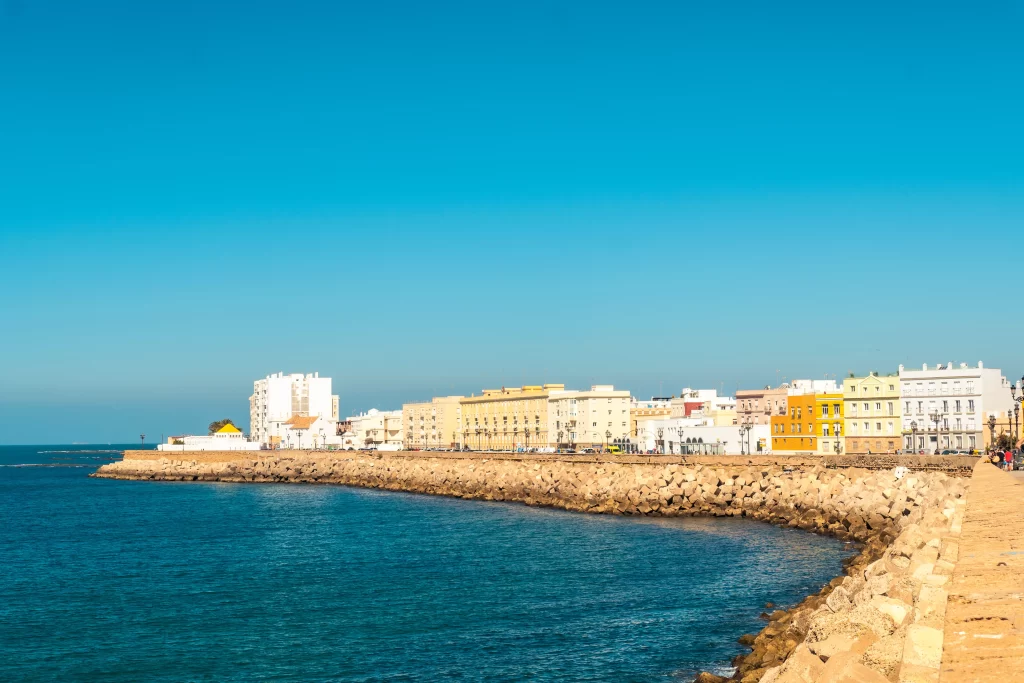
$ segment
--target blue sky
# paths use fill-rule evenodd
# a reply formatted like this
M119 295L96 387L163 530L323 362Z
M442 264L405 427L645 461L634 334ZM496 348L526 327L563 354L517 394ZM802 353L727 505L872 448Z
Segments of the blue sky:
M864 3L842 7L819 3L581 3L60 2L0 0L0 443L119 441L199 430L220 416L246 423L252 380L271 372L319 371L333 377L345 412L399 406L402 401L527 382L614 383L644 397L689 385L725 388L934 362L983 360L1015 377L1024 370L1014 349L1022 333L1016 272L1024 222L1023 3Z

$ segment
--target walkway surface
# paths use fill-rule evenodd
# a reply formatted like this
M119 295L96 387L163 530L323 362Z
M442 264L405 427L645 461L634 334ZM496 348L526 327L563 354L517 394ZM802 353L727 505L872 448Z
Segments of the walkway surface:
M958 559L948 591L943 652L940 679L941 683L960 683L998 681L1024 681L1024 479L999 470L987 462L981 461L975 466L958 551Z

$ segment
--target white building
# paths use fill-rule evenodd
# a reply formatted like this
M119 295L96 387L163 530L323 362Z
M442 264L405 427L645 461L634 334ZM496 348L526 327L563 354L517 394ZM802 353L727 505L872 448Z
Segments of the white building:
M788 395L802 395L813 394L838 393L842 391L841 385L834 379L796 379L789 384Z
M336 432L336 421L323 418L317 415L307 416L295 415L281 425L282 436L279 444L279 448L304 450L315 449L331 449L340 447L342 439Z
M227 424L212 435L194 435L170 437L167 444L159 444L157 448L160 451L180 452L187 451L251 451L260 450L260 443L246 440L242 432L231 424Z
M254 441L273 447L280 445L287 429L285 425L294 416L308 417L317 416L328 422L336 423L338 419L338 397L332 394L332 379L327 377L320 377L318 373L285 375L278 373L254 382L254 390L250 398L250 427L251 437ZM325 430L330 429L334 434L334 427L325 426Z
M643 421L638 432L639 445L642 452L651 451L669 454L743 454L767 452L770 442L771 429L770 424L750 425L749 433L740 425L715 425L710 418L692 417Z
M999 369L986 369L980 361L975 368L961 362L957 367L952 362L931 367L924 363L921 370L909 370L899 365L900 394L902 405L902 429L904 448L911 450L978 449L983 447L987 418L989 414L1004 414L1013 407L1009 383Z
M631 399L630 392L625 390L615 390L613 385L593 385L589 391L553 390L548 395L547 418L549 446L603 447L623 440L630 435L630 411Z
M346 449L356 449L367 448L383 450L400 450L403 444L402 415L402 410L383 411L372 409L364 413L350 417L345 420L351 424L351 428L342 435L342 447Z

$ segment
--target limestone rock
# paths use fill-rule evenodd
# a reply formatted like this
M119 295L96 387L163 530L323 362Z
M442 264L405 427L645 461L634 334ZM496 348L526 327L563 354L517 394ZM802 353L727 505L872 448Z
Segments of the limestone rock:
M886 677L861 663L859 654L851 652L844 652L832 657L824 667L816 683L890 683Z

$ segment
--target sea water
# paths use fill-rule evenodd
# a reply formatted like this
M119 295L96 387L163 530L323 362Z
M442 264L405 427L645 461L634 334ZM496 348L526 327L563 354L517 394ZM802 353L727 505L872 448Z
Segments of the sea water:
M295 680L380 681L688 681L700 670L730 672L729 661L743 650L736 637L759 630L766 602L790 606L837 575L851 547L831 539L741 519L659 519L580 514L534 507L323 485L134 482L88 478L98 465L117 457L118 446L0 447L0 680L203 681Z

